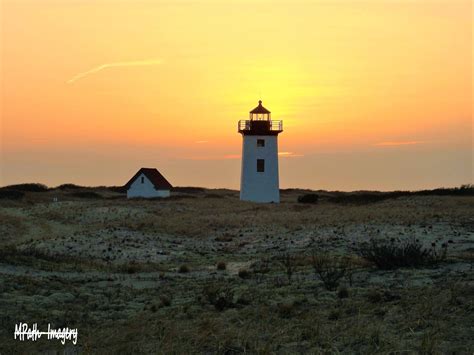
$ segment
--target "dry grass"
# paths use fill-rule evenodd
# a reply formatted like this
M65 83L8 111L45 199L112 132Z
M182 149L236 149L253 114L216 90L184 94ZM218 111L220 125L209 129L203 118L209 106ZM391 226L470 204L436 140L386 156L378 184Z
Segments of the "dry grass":
M125 200L108 189L96 189L103 199L75 198L67 188L39 193L27 193L22 201L1 201L0 209L0 353L48 352L64 349L59 343L45 341L20 343L11 336L15 323L21 321L79 328L79 344L75 349L85 353L334 353L377 353L398 352L421 353L472 353L474 349L470 325L474 323L472 295L474 291L472 244L474 240L473 197L431 196L410 196L362 205L342 205L329 202L323 198L316 205L301 205L296 202L302 191L284 191L280 205L258 205L238 201L235 191L187 189L177 192L178 197L168 200ZM446 262L430 268L378 270L354 252L358 244L372 238L383 240L416 237L427 247L450 241ZM312 250L323 259L347 267L336 286L326 290L320 276L314 276ZM60 202L51 202L56 195Z

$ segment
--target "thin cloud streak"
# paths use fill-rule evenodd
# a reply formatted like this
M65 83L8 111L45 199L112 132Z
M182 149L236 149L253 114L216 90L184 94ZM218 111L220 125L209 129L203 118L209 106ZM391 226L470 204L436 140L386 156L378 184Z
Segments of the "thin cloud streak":
M230 155L226 155L222 158L225 159L240 159L241 157L241 155L239 154L228 154Z
M394 146L411 145L415 145L425 143L421 141L389 141L387 142L380 142L372 145L377 146Z
M241 157L241 155L237 154L228 154L230 155L218 156L201 156L185 157L179 158L177 159L192 160L204 160L215 161L219 160L236 159L240 159Z
M236 154L214 155L190 156L184 157L179 157L176 159L193 160L216 160L241 159L243 155L239 154L235 153ZM293 158L304 157L304 155L302 154L296 154L292 152L279 152L278 155L281 158Z
M201 156L187 157L181 159L192 160L229 160L241 159L241 154L225 154L227 155L211 156ZM305 155L301 154L296 154L292 152L279 152L278 155L279 157L284 158L302 157Z
M283 158L289 158L298 157L302 157L305 155L301 154L296 154L292 152L279 152L278 155Z
M78 80L83 78L87 76L101 71L108 68L119 67L147 66L154 65L158 65L164 62L161 60L141 60L139 61L117 62L107 63L100 65L89 70L78 74L73 77L67 81L68 84L72 84Z

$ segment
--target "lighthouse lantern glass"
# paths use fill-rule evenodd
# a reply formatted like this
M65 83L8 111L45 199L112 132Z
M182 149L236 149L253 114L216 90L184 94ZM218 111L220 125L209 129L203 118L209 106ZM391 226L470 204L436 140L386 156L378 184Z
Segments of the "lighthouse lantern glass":
M258 121L266 120L270 120L271 118L270 113L251 113L250 115L250 119L253 120L260 120Z

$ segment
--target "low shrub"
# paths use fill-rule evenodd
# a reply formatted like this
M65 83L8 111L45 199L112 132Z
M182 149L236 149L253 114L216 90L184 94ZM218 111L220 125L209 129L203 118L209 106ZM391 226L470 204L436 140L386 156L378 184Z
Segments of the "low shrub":
M401 299L401 296L397 293L396 293L389 290L371 289L367 292L366 296L369 302L373 303L377 303L388 302L397 301Z
M472 184L466 184L462 185L458 188L439 188L431 190L425 190L417 191L413 192L413 195L428 196L426 195L449 196L473 196L474 194L474 185Z
M160 307L169 307L171 304L171 297L167 295L162 294L159 298L160 300Z
M223 261L219 261L217 264L217 270L226 270L226 263Z
M250 267L251 268L253 273L258 274L264 274L268 273L271 269L271 263L269 258L263 258L263 259L255 261Z
M186 273L190 272L190 268L186 265L181 265L178 270L179 273Z
M288 283L291 284L293 273L294 275L295 269L295 263L296 259L294 255L292 255L288 252L287 252L280 256L281 263L284 267L286 275L287 275Z
M3 189L10 190L14 190L26 192L46 192L48 191L48 187L46 185L38 183L26 183L24 184L19 184L11 185L1 188Z
M338 309L332 309L328 315L328 320L338 320L341 316L341 311Z
M121 193L126 193L127 191L125 187L123 186L108 186L110 187L106 187L106 189L112 192Z
M403 191L381 192L373 191L375 192L365 192L343 193L339 194L335 196L329 197L328 201L333 203L342 204L353 204L360 205L374 203L382 201L389 199L393 199L398 198L404 196L408 196L412 193Z
M413 239L405 241L396 240L392 238L389 242L378 241L374 239L367 243L362 244L357 250L360 256L373 263L380 269L394 269L402 267L416 267L426 265L433 265L446 259L447 251L447 243L442 244L441 250L436 249L436 244L432 243L432 248L424 248L422 244L417 240Z
M202 197L206 198L215 199L221 199L225 198L225 196L217 194L218 193L207 193Z
M224 234L216 237L215 240L215 241L222 242L231 242L233 239L232 235L225 233Z
M347 287L341 287L338 291L337 295L340 299L344 298L348 298L349 296L349 289L348 291Z
M247 293L239 296L236 301L236 304L242 306L246 306L251 304L251 294Z
M280 317L285 318L290 318L292 315L294 311L294 303L292 302L289 302L285 303L279 303L277 306Z
M82 189L85 187L77 185L70 183L65 183L67 184L63 184L56 187L55 189L64 190L75 190Z
M238 276L243 279L247 279L251 277L251 272L246 269L240 269L238 272Z
M173 187L173 191L175 192L186 193L194 194L192 193L202 193L206 191L206 189L201 187L194 187L191 186L187 187Z
M319 197L317 194L304 194L306 195L299 196L297 201L300 203L305 203L314 204L318 203Z
M340 280L345 274L347 270L347 261L339 257L317 254L313 251L311 261L315 274L319 276L327 290L332 291L336 290L339 285Z
M141 271L140 265L139 265L135 262L130 262L119 267L119 269L121 272L125 272L129 274L134 274Z
M89 199L100 199L104 198L99 194L93 191L79 191L77 192L71 193L70 195L74 197Z
M203 289L203 295L206 301L210 304L214 306L218 311L222 311L228 308L233 308L235 305L233 301L234 293L228 284L212 283L213 284L206 285Z
M8 199L15 200L23 198L24 194L24 192L15 190L5 189L0 189L0 199Z
M340 204L351 204L360 205L374 203L390 199L394 199L402 197L419 196L474 196L474 185L470 184L460 186L459 188L439 188L431 190L409 191L391 191L387 192L373 191L362 191L345 193L343 192L331 192L329 197L326 199L330 202Z

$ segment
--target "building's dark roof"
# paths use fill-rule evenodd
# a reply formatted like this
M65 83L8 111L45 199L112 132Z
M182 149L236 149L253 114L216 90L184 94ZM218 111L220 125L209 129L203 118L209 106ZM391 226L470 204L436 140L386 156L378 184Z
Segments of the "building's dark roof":
M262 102L263 101L259 100L259 105L251 111L250 110L250 114L267 114L272 113L264 107L262 106Z
M157 190L167 190L172 188L172 186L156 168L141 168L127 183L124 187L128 190L133 182L143 173L152 183Z

